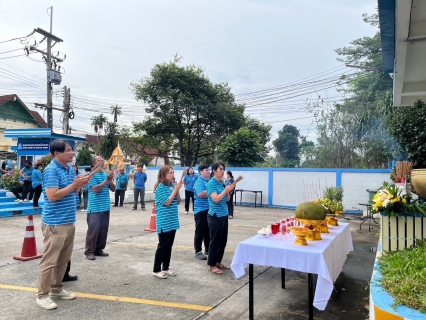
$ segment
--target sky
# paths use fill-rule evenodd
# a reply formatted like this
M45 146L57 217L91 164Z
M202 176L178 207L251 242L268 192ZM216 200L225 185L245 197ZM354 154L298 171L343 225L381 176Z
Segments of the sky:
M109 110L110 105L117 104L123 107L123 115L118 118L121 125L131 125L132 121L142 121L146 115L143 102L136 101L130 89L130 83L149 76L150 70L157 64L171 61L176 53L182 56L181 65L195 64L203 67L213 83L228 83L238 103L246 103L246 114L272 126L272 140L277 137L277 132L286 124L293 125L312 140L316 138L312 115L306 112L306 101L321 95L339 99L335 88L314 83L308 78L315 76L319 79L354 71L343 67L334 50L348 45L351 41L364 36L373 36L378 30L362 21L362 13L373 14L377 6L376 0L226 0L196 0L88 1L0 0L0 95L17 94L31 110L36 110L47 119L43 110L34 108L34 103L46 103L45 67L40 53L24 56L23 46L41 41L42 35L24 38L38 27L48 31L51 26L47 8L53 5L53 24L52 33L64 41L55 45L52 51L67 55L62 65L64 72L61 85L55 86L54 105L61 107L63 99L58 91L64 86L70 87L75 118L69 125L79 133L94 133L89 119L102 112L112 120ZM54 130L61 133L60 112L54 110ZM312 83L301 90L294 87L302 81ZM47 45L44 41L36 47L44 51ZM4 42L19 36L20 40Z

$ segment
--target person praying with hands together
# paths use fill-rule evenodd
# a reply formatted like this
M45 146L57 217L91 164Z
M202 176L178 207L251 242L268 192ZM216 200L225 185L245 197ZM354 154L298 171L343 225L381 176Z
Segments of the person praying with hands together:
M210 271L221 276L222 273L221 269L229 270L231 268L222 264L222 260L227 242L228 232L228 210L227 201L229 192L233 190L235 186L235 182L224 187L223 179L225 172L225 165L222 163L216 163L212 165L212 177L207 186L207 192L209 205L209 209L207 218L210 231L210 240L209 253L207 262L210 267Z
M180 204L181 200L179 193L179 191L183 184L181 180L179 183L174 184L174 169L169 166L163 166L159 171L157 181L154 187L156 209L157 213L156 218L156 228L159 241L155 255L153 271L153 276L161 279L165 279L169 276L176 276L175 272L169 268L170 264L173 243L175 238L176 230L180 229L178 205Z

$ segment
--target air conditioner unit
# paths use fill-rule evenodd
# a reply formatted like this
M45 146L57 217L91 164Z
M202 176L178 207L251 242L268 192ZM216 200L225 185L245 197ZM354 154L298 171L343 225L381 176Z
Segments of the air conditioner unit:
M59 85L61 82L62 78L61 73L55 70L51 69L50 68L47 72L47 78L49 82L54 84L55 85Z

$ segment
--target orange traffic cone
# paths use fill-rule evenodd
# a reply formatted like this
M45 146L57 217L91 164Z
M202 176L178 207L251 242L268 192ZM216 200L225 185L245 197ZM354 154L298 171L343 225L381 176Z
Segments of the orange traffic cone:
M154 202L152 207L152 211L151 215L149 228L144 229L144 231L155 232L156 232L156 211L155 202Z
M35 238L34 229L33 216L29 214L23 245L21 255L17 255L12 258L14 259L24 261L26 261L40 258L44 255L41 255L37 254L36 242Z

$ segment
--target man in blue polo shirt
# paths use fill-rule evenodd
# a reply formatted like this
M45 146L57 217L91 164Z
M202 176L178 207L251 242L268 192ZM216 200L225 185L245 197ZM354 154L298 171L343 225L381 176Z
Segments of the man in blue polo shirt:
M75 299L75 295L71 294L64 290L62 280L72 253L74 241L76 216L76 199L75 195L78 190L88 183L90 176L76 176L71 166L67 165L72 161L75 154L71 146L68 141L57 139L50 144L50 151L54 158L51 162L45 169L43 173L43 182L44 204L42 212L42 220L41 227L44 238L44 254L39 265L38 278L38 292L36 302L38 306L44 309L54 309L58 306L50 299L55 299L70 300Z
M114 172L107 173L103 172L100 172L93 175L93 176L89 183L89 205L87 211L87 218L88 228L86 236L85 255L88 260L96 260L95 256L109 256L109 254L103 251L106 245L109 226L110 212L110 198L109 189L113 192L115 191L116 187L112 181L114 177ZM96 156L93 161L94 166L104 163L103 157Z
M138 170L134 175L134 205L132 210L137 210L138 201L138 197L140 194L141 202L141 207L142 211L145 211L145 203L144 199L145 195L145 183L147 180L147 176L145 172L143 172L143 167L142 165L138 165Z
M203 164L198 167L198 169L200 176L195 182L194 187L194 192L195 200L194 209L195 231L194 241L195 257L200 260L205 260L207 259L206 255L208 255L210 240L210 233L207 218L209 206L207 195L207 185L210 179L210 171L208 165ZM202 246L204 240L205 253L202 252Z

